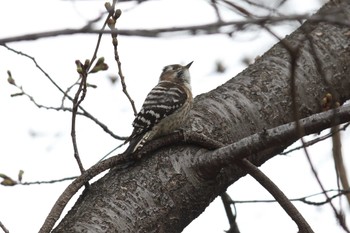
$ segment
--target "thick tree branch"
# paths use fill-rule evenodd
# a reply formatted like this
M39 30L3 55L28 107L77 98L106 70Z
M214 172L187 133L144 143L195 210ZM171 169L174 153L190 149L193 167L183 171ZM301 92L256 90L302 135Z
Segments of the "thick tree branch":
M197 159L191 162L200 167L200 172L198 173L201 177L205 176L207 180L216 176L218 172L230 162L234 163L234 161L239 160L250 154L257 154L265 148L269 147L288 138L294 140L299 136L295 131L295 127L294 123L290 123L245 138L231 145L198 156ZM93 166L80 176L71 184L67 188L57 201L51 211L40 232L49 232L58 219L64 208L70 199L84 184L97 175L106 170L116 166L125 168L134 163L135 159L139 159L149 153L167 145L176 144L177 142L185 140L187 143L202 146L206 148L217 148L217 142L208 143L208 138L201 139L201 135L194 134L190 132L183 135L178 133L167 137L156 140L146 145L142 154L134 158L124 155L114 156ZM337 109L337 111L330 110L301 120L300 124L305 130L306 134L313 134L318 132L322 129L331 127L335 118L338 123L350 122L350 104Z

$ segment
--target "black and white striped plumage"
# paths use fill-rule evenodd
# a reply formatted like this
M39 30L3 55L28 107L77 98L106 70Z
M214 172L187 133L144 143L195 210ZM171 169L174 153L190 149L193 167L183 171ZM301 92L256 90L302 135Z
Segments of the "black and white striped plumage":
M185 121L192 106L193 98L191 90L189 68L191 66L192 62L185 66L177 65L171 65L164 67L163 71L159 79L159 83L150 91L146 98L140 111L133 122L134 129L131 135L126 142L130 141L130 144L125 153L132 153L142 148L145 143L155 138L168 134L181 127L184 122Z

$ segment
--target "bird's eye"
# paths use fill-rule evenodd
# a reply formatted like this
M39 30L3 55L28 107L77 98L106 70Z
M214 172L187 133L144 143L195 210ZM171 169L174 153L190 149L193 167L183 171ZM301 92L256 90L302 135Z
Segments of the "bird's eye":
M177 72L177 77L179 77L183 76L183 70L181 70Z

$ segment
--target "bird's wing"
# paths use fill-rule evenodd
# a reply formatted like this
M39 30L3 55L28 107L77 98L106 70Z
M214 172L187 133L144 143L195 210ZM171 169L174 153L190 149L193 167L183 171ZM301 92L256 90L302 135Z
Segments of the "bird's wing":
M167 81L163 81L153 88L147 96L140 111L133 122L134 131L133 133L134 137L147 131L151 130L159 121L175 112L178 109L186 102L187 96L186 92L183 87L172 82Z

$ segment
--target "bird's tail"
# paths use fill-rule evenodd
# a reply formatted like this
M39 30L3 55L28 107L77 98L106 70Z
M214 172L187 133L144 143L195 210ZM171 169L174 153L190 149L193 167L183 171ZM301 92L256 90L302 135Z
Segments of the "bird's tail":
M130 153L130 154L134 153L142 148L146 141L148 140L149 132L145 132L147 133L141 134L139 135L130 139L128 139L123 143L130 141L128 148L126 149L124 153Z
M129 144L128 148L124 151L124 153L129 154L131 154L138 150L139 145L142 140L143 135L139 135L135 137L134 137L130 139L130 138L125 141L124 143L125 145L128 141L129 143Z

